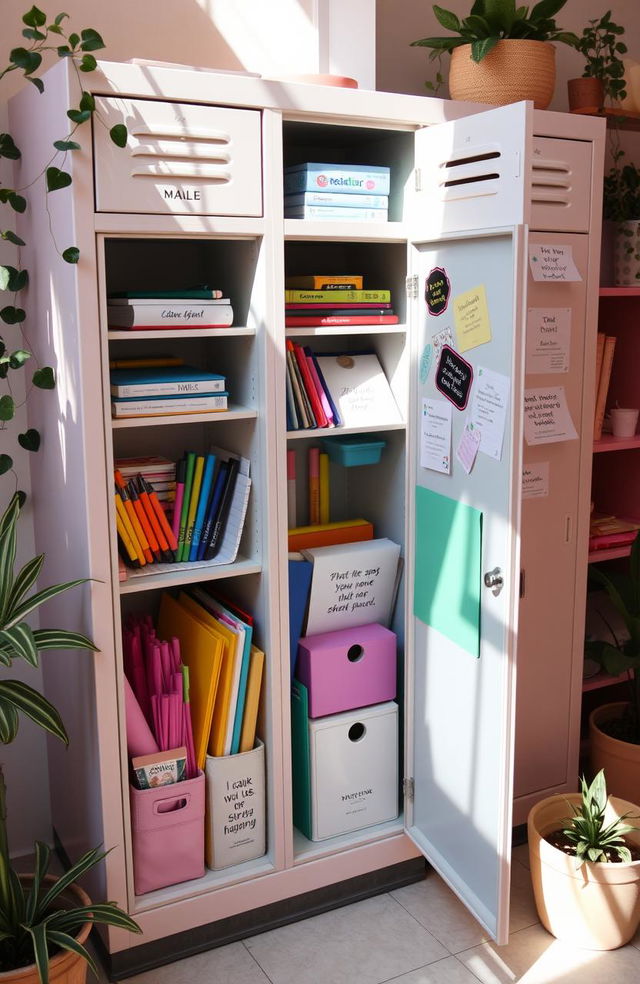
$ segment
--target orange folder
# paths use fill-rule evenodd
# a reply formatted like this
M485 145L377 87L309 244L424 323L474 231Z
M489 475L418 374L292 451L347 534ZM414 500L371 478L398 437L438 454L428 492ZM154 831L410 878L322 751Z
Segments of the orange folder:
M221 667L223 660L223 641L221 635L212 631L210 627L165 591L161 598L157 630L158 638L169 639L175 636L179 638L182 662L189 667L190 699L195 754L198 770L204 767Z
M288 529L288 550L292 552L313 547L324 546L368 540L373 539L373 524L363 519L356 519L347 521L313 525Z
M255 744L256 726L265 656L263 651L252 645L250 651L250 663L239 749L240 753L252 750Z

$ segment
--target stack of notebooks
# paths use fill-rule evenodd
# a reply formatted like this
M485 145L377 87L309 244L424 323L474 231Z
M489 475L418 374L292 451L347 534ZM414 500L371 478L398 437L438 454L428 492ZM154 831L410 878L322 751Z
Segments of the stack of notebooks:
M602 436L604 419L616 341L616 336L608 336L599 331L597 337L596 362L596 387L594 421L594 440L599 441Z
M390 168L383 166L309 162L284 168L284 218L299 218L310 220L386 222L388 217L388 201L390 185Z
M327 326L388 325L397 324L400 320L391 307L391 293L389 289L363 289L364 277L360 274L289 276L285 282L285 328Z
M126 565L137 570L155 565L200 562L219 564L233 563L236 558L247 510L250 487L249 460L221 449L213 449L210 453L201 455L188 451L175 467L175 499L170 516L166 514L151 485L140 472L128 480L116 468L115 479L116 518L120 553Z
M226 410L228 406L228 395L225 376L182 363L181 359L165 361L172 364L161 364L166 360L158 359L131 360L126 367L110 368L111 417L118 419L135 417L214 413Z
M173 504L175 500L175 491L176 463L168 458L157 455L115 459L115 466L126 482L141 476L145 482L152 486L157 498L165 512L169 514L173 514Z
M631 545L636 538L640 525L639 521L621 519L613 515L608 515L597 513L593 513L590 520L589 543L589 550L593 551L605 549L612 549Z
M107 318L109 328L131 330L188 329L229 327L233 321L233 311L228 297L224 297L221 290L201 286L172 291L138 291L114 293L108 297Z
M342 427L354 428L390 425L403 422L401 414L376 353L315 353L287 338L286 409L288 430Z

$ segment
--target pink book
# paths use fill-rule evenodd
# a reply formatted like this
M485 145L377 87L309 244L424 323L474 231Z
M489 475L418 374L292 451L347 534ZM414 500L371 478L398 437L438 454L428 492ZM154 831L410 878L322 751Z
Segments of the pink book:
M321 383L312 357L305 355L311 376L323 409L327 418L327 427L334 427L335 423L332 411L324 389Z

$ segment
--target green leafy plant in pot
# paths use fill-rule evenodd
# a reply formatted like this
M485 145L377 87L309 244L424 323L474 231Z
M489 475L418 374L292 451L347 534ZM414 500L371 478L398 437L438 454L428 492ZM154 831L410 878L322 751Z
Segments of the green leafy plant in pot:
M623 286L637 286L640 282L640 169L632 162L624 163L625 152L616 144L613 151L613 164L605 176L603 183L603 220L607 223L609 245L606 238L603 241L603 253L607 250L613 253L613 259L611 276L615 284Z
M600 613L613 641L599 640L588 641L585 646L586 655L596 660L609 675L626 680L628 687L628 700L597 707L590 716L590 751L593 770L604 768L612 791L630 801L640 801L640 537L636 537L632 547L627 568L622 570L606 572L598 565L591 565L589 575L591 582L603 588L612 605L623 621L625 629L625 638L615 632L606 615Z
M625 67L621 56L627 53L627 46L619 37L624 34L624 28L611 20L611 11L607 11L602 17L590 20L575 43L575 49L586 59L582 77L568 80L569 105L571 110L583 108L598 108L603 106L606 100L617 102L624 100L626 96L625 79Z
M583 777L578 793L553 795L542 800L531 808L527 822L530 868L536 906L541 923L557 938L587 949L606 950L621 946L632 938L640 921L640 830L634 822L640 820L640 808L633 803L607 794L604 770L600 770L590 785Z
M431 48L430 59L440 59L445 52L451 54L449 89L451 98L502 105L524 99L532 99L537 108L546 108L552 100L555 82L555 50L551 42L566 43L574 47L578 39L575 34L561 30L556 24L555 16L565 5L568 0L541 0L531 8L524 6L516 7L515 0L475 0L467 17L461 19L456 14L437 5L432 8L440 25L453 33L447 36L433 36L414 41L411 45Z
M113 902L94 903L76 888L70 901L68 892L84 873L104 859L105 853L98 849L90 850L59 878L48 876L50 850L44 843L36 842L34 874L26 878L20 877L10 863L6 823L6 790L3 773L0 767L0 971L7 972L34 965L41 984L48 984L50 961L62 962L67 953L84 960L97 972L93 961L78 935L86 939L91 925L100 923L140 933L138 925ZM46 602L86 581L79 579L42 588L30 594L44 564L44 555L35 556L18 571L14 571L17 543L17 525L23 496L16 492L0 521L0 663L9 669L14 659L20 659L37 668L41 652L59 649L97 650L92 641L80 633L58 629L31 628L27 619ZM21 713L43 729L68 744L68 737L59 713L43 694L21 680L0 679L0 744L10 744L16 738Z

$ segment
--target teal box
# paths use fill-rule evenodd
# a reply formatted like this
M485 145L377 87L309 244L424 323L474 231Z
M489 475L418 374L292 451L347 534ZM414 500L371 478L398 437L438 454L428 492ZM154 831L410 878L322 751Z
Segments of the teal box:
M330 460L335 463L346 467L376 464L380 461L382 450L386 445L386 441L374 438L368 439L361 436L349 437L322 438L323 449L328 453Z

